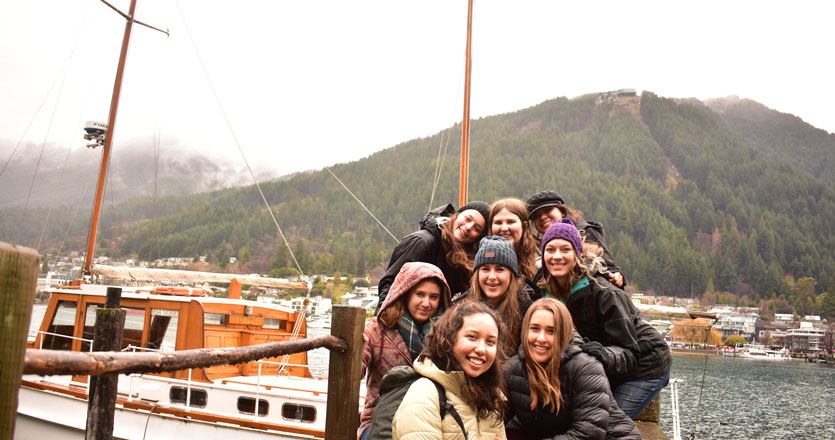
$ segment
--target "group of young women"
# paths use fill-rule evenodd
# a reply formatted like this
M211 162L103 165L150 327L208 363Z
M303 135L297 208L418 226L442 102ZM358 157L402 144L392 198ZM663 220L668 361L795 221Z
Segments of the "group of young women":
M367 394L358 436L363 440L369 435L383 376L395 366L412 366L423 378L412 383L390 422L393 438L641 438L632 421L668 383L671 359L664 337L638 317L637 310L621 288L627 283L606 245L601 224L583 220L582 212L569 208L556 192L542 191L523 201L507 197L491 204L472 202L455 211L451 205L431 211L421 222L421 229L403 239L394 249L387 272L380 283L380 304L377 315L367 324L364 336L363 375L368 374ZM433 381L446 389L446 400L460 416L460 422L439 412L440 401Z

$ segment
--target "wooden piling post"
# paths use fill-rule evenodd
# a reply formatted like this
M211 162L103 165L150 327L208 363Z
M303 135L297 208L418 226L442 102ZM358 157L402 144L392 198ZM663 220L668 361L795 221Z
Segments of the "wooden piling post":
M364 328L365 312L364 308L341 305L333 305L331 334L347 342L348 347L344 352L330 351L328 378L328 392L326 422L325 430L326 440L356 440L356 432L359 425L359 390L362 349L363 345L362 334Z
M0 399L0 440L10 440L13 436L17 412L18 394L23 370L28 330L37 283L39 264L39 256L35 250L0 242L0 336Z
M118 373L110 373L100 376L90 376L86 430L86 440L108 440L112 439L116 398L117 397ZM93 351L120 351L126 312L119 308L121 295L121 288L115 287L108 287L105 307L97 309L94 331Z

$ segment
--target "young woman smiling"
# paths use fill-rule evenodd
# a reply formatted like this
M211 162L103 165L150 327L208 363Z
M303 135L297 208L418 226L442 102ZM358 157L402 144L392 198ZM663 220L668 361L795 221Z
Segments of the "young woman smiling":
M407 391L392 420L392 439L406 438L463 439L462 428L449 414L441 420L439 415L440 405L435 385L428 378L438 382L446 390L446 399L460 416L469 440L486 439L484 440L506 439L503 421L505 399L501 391L503 387L500 351L504 333L501 321L492 309L481 303L473 302L463 302L455 305L436 322L425 341L425 347L413 368L424 377L414 382Z
M420 262L411 262L403 265L394 282L378 316L370 320L365 328L363 337L365 341L362 360L362 377L368 372L367 393L358 431L362 440L368 435L375 407L379 399L379 394L382 378L391 368L401 365L411 365L423 349L423 342L431 327L433 320L437 320L450 303L450 293L442 272L432 264Z
M489 219L490 231L488 235L501 236L512 243L517 257L519 268L518 272L528 280L533 281L537 271L535 261L537 245L530 229L526 204L520 200L513 198L507 198L496 201L491 205Z
M468 291L454 298L453 302L462 301L465 297L472 301L484 302L497 312L507 327L508 333L504 348L505 357L508 358L516 354L520 343L520 323L532 301L533 289L525 283L525 278L517 276L519 268L515 251L511 242L500 236L489 236L483 238L479 244L479 248L474 261L474 271Z
M508 436L537 439L555 438L586 439L641 439L641 435L633 423L618 407L610 391L609 384L601 364L594 358L582 352L580 345L583 341L574 330L571 316L565 305L552 298L544 298L535 302L526 313L522 327L523 331L522 351L507 362L503 370L509 403L505 417Z
M453 295L467 289L472 269L472 260L478 240L486 233L486 220L489 214L489 207L485 202L469 202L456 211L450 204L432 211L420 221L420 230L406 236L394 248L385 274L379 282L379 300L377 312L384 301L395 278L405 263L415 261L431 263L442 270Z
M668 346L658 331L639 318L637 310L625 293L601 278L593 278L580 259L583 249L582 240L571 219L562 219L551 224L544 235L541 248L543 267L549 293L565 303L581 336L589 341L581 345L582 350L599 359L609 379L615 399L622 410L633 419L643 410L669 381L672 360Z
M605 233L601 223L593 221L586 221L581 211L570 208L566 203L562 196L552 191L540 191L530 196L526 201L529 220L535 230L534 235L540 239L552 222L565 218L569 218L573 220L585 244L594 244L599 252L585 254L584 259L595 264L595 270L601 274L605 274L612 283L621 288L625 286L626 280L617 265L605 242Z

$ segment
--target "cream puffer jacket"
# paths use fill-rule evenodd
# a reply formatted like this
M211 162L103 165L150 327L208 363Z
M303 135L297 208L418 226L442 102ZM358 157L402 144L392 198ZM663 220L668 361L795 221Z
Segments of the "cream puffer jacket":
M455 420L449 413L441 420L438 394L433 382L422 377L411 385L393 418L392 427L393 440L463 440L464 436L461 429ZM445 372L437 367L430 359L422 358L414 364L414 369L424 377L434 379L445 388L447 401L451 403L460 416L468 433L469 440L485 440L506 439L504 424L502 420L493 416L483 419L477 418L476 411L461 398L461 388L464 379L462 371Z

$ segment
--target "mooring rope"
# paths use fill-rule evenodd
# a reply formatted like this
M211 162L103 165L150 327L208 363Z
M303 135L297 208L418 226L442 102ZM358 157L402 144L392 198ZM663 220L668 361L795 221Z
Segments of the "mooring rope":
M695 440L697 426L699 414L700 406L701 404L704 385L706 374L706 370L708 358L708 354L706 352L704 359L703 373L700 388L699 396L697 404L693 430L689 438L691 440ZM707 334L710 335L710 329L712 326L711 324L707 329Z

